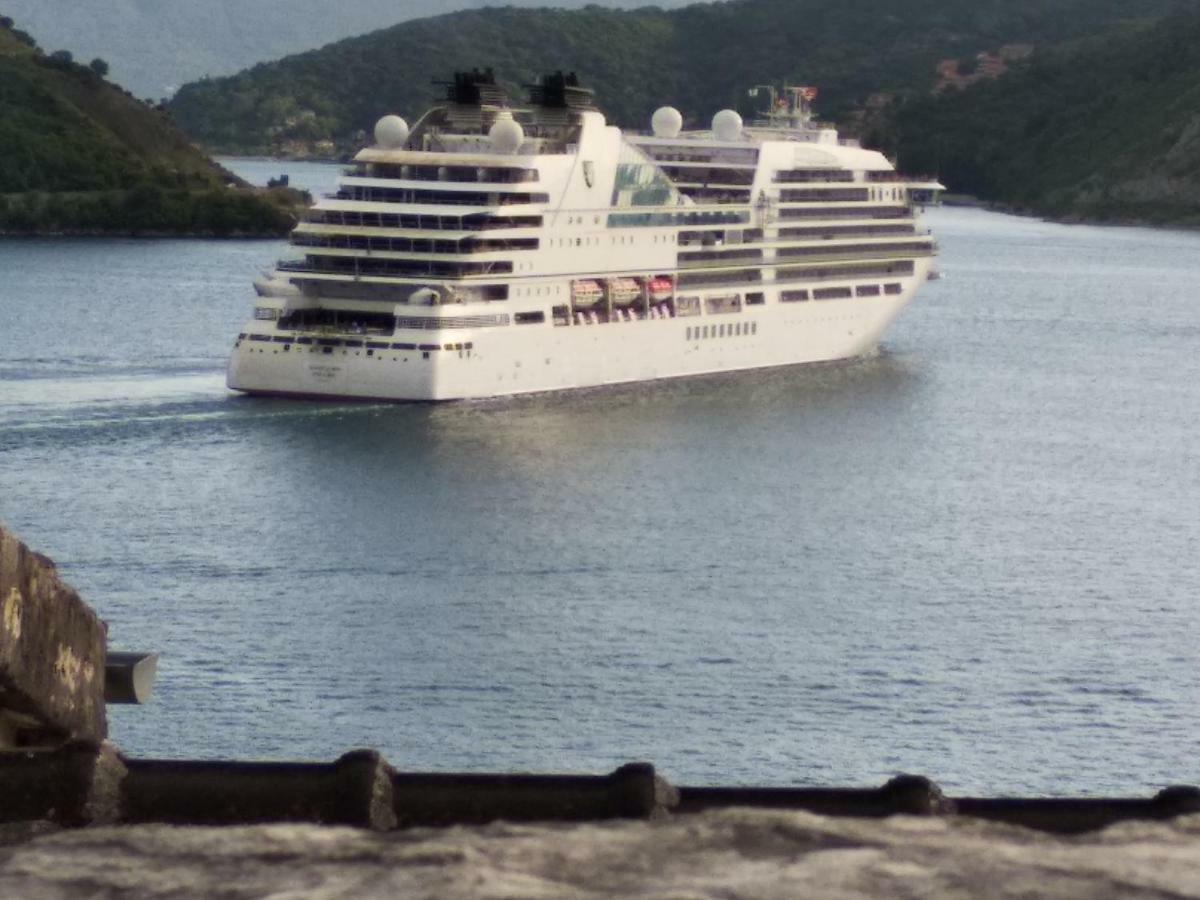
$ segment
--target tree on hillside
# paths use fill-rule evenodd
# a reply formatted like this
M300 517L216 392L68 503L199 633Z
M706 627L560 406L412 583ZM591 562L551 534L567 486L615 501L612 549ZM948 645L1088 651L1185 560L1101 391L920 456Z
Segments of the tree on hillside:
M101 58L94 58L89 64L89 69L100 78L104 78L108 75L109 69L109 64Z

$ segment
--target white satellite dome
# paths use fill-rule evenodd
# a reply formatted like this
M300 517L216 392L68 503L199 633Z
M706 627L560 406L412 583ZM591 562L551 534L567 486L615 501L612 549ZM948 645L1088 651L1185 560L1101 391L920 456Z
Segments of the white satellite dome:
M387 149L398 149L404 146L409 136L409 127L406 121L400 116L392 114L380 118L374 127L374 136L377 145Z
M716 140L727 141L736 141L741 137L743 122L742 117L733 109L722 109L714 115L712 121L712 131Z
M524 132L522 126L512 118L511 112L501 110L489 132L489 138L494 152L502 154L515 153L524 141Z
M683 120L681 113L672 106L664 106L659 108L652 114L651 125L654 136L662 138L674 138L678 136L682 128Z

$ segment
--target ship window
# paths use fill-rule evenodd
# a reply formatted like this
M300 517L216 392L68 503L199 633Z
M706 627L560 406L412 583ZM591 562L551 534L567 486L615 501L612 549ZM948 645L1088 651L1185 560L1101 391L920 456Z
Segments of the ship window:
M582 245L582 241L580 238L576 238L576 245L577 247Z
M806 301L810 298L807 290L802 289L800 290L781 291L780 296L780 302L797 302Z
M394 343L390 346L394 349L405 350L415 350L418 346L414 343Z
M737 312L740 310L741 297L737 294L729 294L705 298L706 312L709 314L723 314Z
M856 292L857 296L878 296L880 293L880 287L877 285L861 285L856 287Z
M309 337L298 337L295 343L307 345L312 344L313 339Z
M838 299L852 296L852 290L848 287L832 287L828 288L817 288L813 290L813 298L818 300L827 299Z
M419 349L423 351L438 350L440 345L429 344L420 344Z
M253 335L254 334L250 335L250 341L265 342L270 342L272 337L265 335Z
M897 283L889 283L884 285L884 293L891 295L901 294L901 286Z
M346 347L363 347L363 341L359 340L346 340L344 343Z
M764 295L760 292L751 292L746 294L745 299L746 305L760 305L764 304Z
M467 342L463 344L464 348L464 349L469 350L473 349L473 342Z
M516 313L514 319L516 324L521 324L542 323L546 319L543 311L528 312Z
M291 337L281 336L277 336L273 338L273 342L280 343L291 343L292 339Z

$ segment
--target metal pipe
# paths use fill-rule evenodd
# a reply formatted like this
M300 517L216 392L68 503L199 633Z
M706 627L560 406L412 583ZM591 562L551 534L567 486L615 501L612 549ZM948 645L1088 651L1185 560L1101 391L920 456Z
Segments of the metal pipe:
M156 676L158 653L108 651L106 655L104 694L105 702L111 704L143 704L149 701Z

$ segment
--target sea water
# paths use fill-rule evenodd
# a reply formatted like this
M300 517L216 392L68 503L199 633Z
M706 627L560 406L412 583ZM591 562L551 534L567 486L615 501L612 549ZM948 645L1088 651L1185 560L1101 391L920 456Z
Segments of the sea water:
M400 769L603 772L631 759L651 760L676 783L875 784L900 771L928 774L951 792L1075 794L1144 793L1170 783L1200 782L1200 563L1200 234L1062 225L949 207L927 215L941 243L943 280L926 285L872 357L843 364L771 370L489 402L404 406L250 399L226 391L222 367L253 302L252 279L288 250L282 241L12 239L0 243L0 520L47 555L108 623L112 647L162 652L155 695L149 706L110 708L112 738L135 757L329 759L354 746L376 747Z

